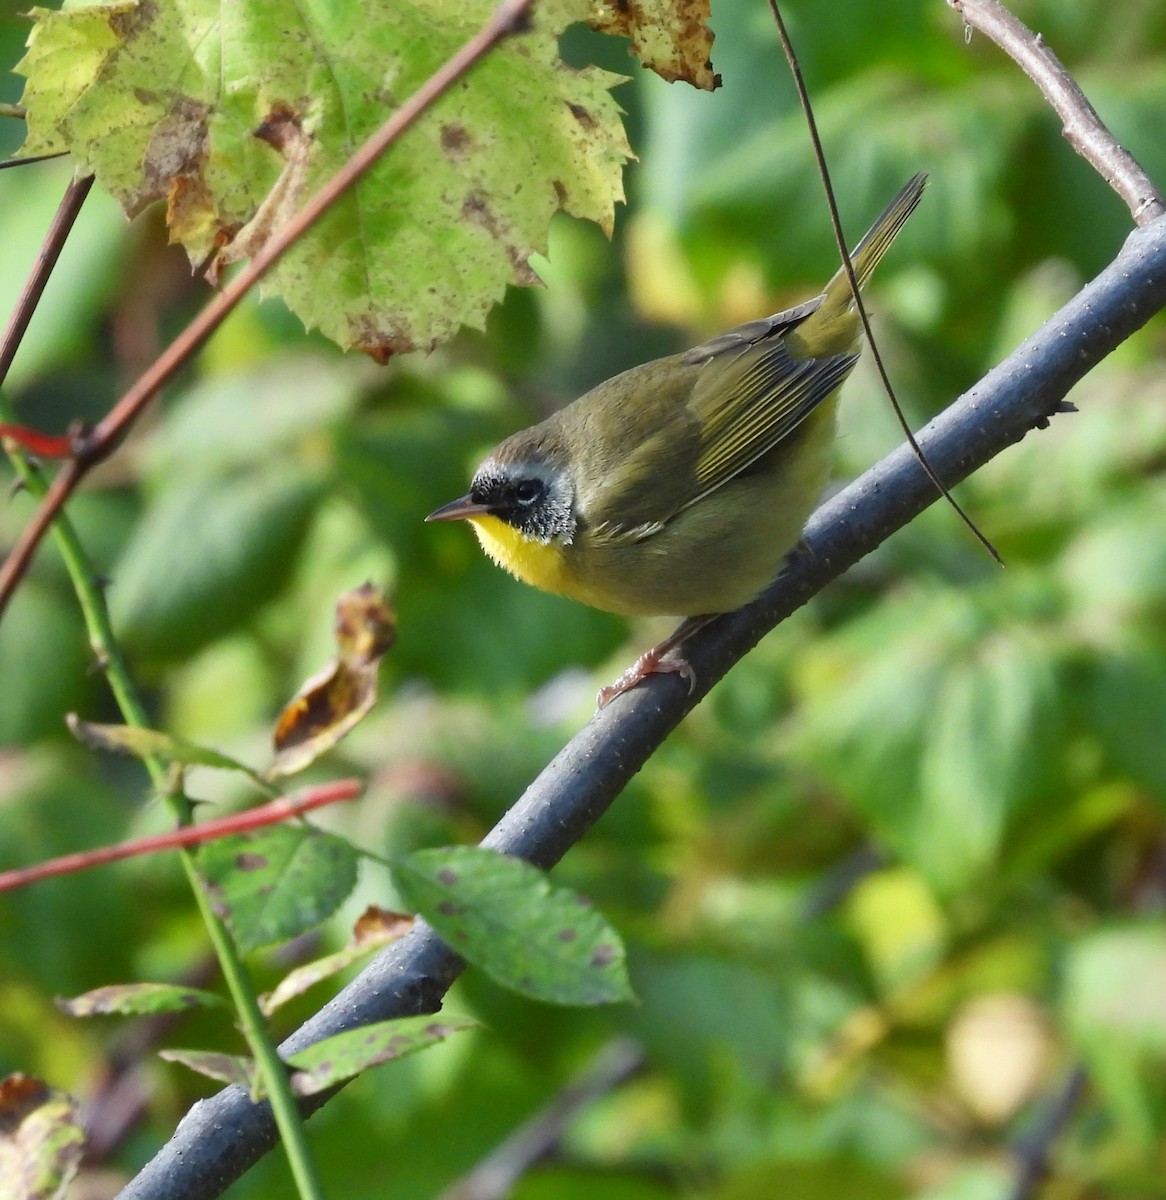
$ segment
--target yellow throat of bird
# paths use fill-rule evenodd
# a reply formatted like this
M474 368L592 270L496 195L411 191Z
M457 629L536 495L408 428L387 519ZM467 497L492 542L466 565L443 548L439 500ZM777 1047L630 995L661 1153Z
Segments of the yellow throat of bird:
M571 594L573 589L561 549L553 543L541 543L528 538L511 525L495 516L487 514L469 518L484 551L495 563L521 580L543 590L560 594Z

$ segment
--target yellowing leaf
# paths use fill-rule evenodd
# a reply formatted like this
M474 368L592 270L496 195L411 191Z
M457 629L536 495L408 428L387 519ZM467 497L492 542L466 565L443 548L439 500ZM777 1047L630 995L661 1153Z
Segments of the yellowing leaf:
M379 661L395 641L395 618L383 594L369 582L343 594L337 602L335 635L339 654L328 666L307 681L281 714L274 733L276 756L268 777L286 776L304 768L344 737L365 716L375 701Z
M76 1105L72 1098L32 1076L17 1073L0 1080L0 1195L18 1197L22 1200L53 1200L64 1195L79 1166L84 1144L84 1135Z
M624 36L632 40L632 51L644 64L669 82L683 80L702 90L712 91L720 86L720 76L714 73L710 57L714 35L707 23L710 15L710 0L638 0L633 5L624 0L596 0L591 25L600 32Z
M412 917L370 905L355 922L351 941L340 950L295 968L286 975L272 991L259 997L260 1008L269 1017L274 1011L318 982L333 975L407 933L413 927L414 921Z
M132 983L103 986L72 998L58 998L56 1004L61 1011L75 1017L89 1017L107 1015L155 1015L160 1013L181 1012L197 1007L225 1006L225 1000L218 995L196 988L160 983Z
M194 744L160 731L134 726L91 723L71 713L66 715L66 723L70 731L78 741L93 748L113 753L125 753L141 759L157 758L187 766L199 766L238 771L258 780L258 774L239 761L212 749Z
M224 6L216 0L171 0L159 4L113 3L55 12L38 7L21 71L26 77L27 155L67 149L132 216L154 200L166 199L171 232L196 264L241 233L249 254L484 23L493 0L367 0L359 4L282 0L251 6ZM536 6L531 30L506 40L439 101L276 267L264 286L343 347L356 346L379 360L450 337L462 323L479 327L507 284L537 283L528 256L545 250L549 220L560 209L611 229L614 203L622 199L621 168L630 153L610 89L620 78L593 68L575 70L558 59L557 41L564 28L590 14L586 0L549 0Z
M235 1084L246 1087L254 1094L257 1077L253 1060L243 1057L208 1051L173 1049L159 1050L159 1058L186 1066L191 1070L224 1083Z

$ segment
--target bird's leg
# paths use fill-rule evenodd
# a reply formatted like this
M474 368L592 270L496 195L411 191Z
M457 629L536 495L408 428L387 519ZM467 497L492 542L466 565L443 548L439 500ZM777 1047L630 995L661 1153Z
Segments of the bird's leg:
M602 710L615 697L635 687L649 676L656 673L676 673L688 681L690 693L695 685L695 674L690 664L684 658L664 659L668 654L698 630L714 620L718 614L709 614L686 618L673 633L643 654L611 685L601 689L597 698L597 707Z

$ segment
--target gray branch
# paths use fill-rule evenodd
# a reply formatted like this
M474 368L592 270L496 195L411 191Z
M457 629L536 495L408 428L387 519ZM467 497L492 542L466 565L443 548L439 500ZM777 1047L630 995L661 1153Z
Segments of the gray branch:
M1039 88L1062 122L1064 136L1077 153L1093 166L1105 181L1127 204L1135 223L1144 225L1166 213L1166 201L1132 154L1119 143L1056 55L1039 33L1034 34L998 0L946 0L960 14L968 28L982 31L1017 63Z
M484 841L486 845L549 868L589 830L658 746L716 681L775 625L933 502L937 493L908 448L902 446L818 509L806 529L807 548L756 602L707 626L685 646L698 680L692 696L675 676L658 676L600 711L543 771ZM936 417L917 438L939 475L950 487L1055 415L1072 386L1166 304L1166 221L1165 217L1133 232L1112 264L976 386ZM276 1135L267 1105L252 1103L244 1090L231 1087L195 1105L160 1152L122 1192L122 1200L212 1200L273 1145ZM285 1056L354 1026L395 1017L434 1012L465 964L420 921L411 933L382 952L366 970L280 1047ZM328 1097L315 1097L309 1107L319 1107Z

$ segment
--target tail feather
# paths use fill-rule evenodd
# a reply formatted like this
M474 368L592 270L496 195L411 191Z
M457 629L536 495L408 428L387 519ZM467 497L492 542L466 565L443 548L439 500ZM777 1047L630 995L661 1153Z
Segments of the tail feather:
M927 178L926 173L918 173L901 189L851 252L851 260L860 289L864 285L920 201ZM824 290L819 319L823 325L829 325L853 305L850 283L844 268L839 268Z

